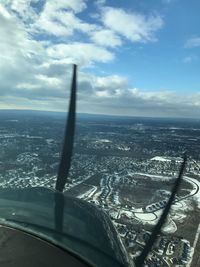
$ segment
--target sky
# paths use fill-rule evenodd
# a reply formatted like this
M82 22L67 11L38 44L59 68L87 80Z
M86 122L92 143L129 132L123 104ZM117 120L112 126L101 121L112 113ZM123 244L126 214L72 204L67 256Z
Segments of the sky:
M200 118L200 14L200 0L73 0L0 0L0 109L21 109L61 111L67 111L71 79L72 64L78 64L78 97L77 106L78 112L85 113L135 116Z

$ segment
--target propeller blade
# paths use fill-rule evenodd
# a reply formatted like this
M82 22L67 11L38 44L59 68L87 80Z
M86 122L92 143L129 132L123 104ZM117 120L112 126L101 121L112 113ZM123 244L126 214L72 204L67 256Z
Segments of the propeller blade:
M77 80L77 66L73 64L73 75L72 79L71 92L69 110L68 114L66 127L65 132L64 142L61 159L59 167L57 179L56 184L56 190L60 192L63 192L67 179L69 172L69 171L71 164L73 148L74 139L75 127L76 107L76 90L77 84L76 86Z
M171 207L175 198L175 196L177 193L179 189L182 178L186 163L187 159L185 155L179 172L178 178L176 180L169 199L165 208L158 222L154 228L152 233L143 250L140 256L136 259L135 266L137 267L141 267L143 266L145 261L155 242L164 224L169 213Z

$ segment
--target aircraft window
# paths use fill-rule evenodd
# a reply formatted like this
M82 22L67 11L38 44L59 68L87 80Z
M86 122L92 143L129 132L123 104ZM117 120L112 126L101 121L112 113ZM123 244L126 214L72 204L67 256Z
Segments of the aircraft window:
M56 266L68 263L77 266L137 266L187 266L194 267L199 266L200 234L200 108L199 78L200 58L199 1L162 0L158 1L130 1L98 0L94 1L80 0L69 1L37 0L24 1L12 0L1 0L0 5L0 222L0 265L15 262L15 266L27 265L27 261L34 266L45 266L46 262Z

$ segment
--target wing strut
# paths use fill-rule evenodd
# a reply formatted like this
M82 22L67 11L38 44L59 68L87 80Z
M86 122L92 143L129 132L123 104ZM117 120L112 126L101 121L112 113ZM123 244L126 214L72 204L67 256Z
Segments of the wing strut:
M183 159L183 160L179 173L178 177L175 182L174 186L172 190L171 195L163 212L158 222L154 228L152 233L143 250L140 256L136 259L135 264L136 267L141 267L144 265L144 261L145 261L155 242L161 230L161 229L165 222L168 214L175 198L175 196L177 193L179 189L182 178L186 163L187 159L185 155Z
M68 176L71 163L73 148L74 139L75 127L76 107L76 88L77 66L73 64L73 74L71 88L71 92L69 110L67 120L67 124L66 124L64 141L61 159L59 167L57 179L56 184L56 190L60 192L63 192Z

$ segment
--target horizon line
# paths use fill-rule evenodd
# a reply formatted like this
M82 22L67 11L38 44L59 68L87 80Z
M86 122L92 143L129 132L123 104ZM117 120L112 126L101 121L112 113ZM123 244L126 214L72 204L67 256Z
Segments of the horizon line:
M78 112L76 113L82 115L97 116L114 117L132 118L138 118L155 119L172 119L189 120L200 120L199 118L195 117L186 117L176 116L172 117L162 116L151 116L135 115L131 115L113 114L95 113L82 112ZM24 109L0 108L0 112L3 111L8 111L25 112L36 112L57 113L64 114L68 112L68 111L50 110L31 109Z

